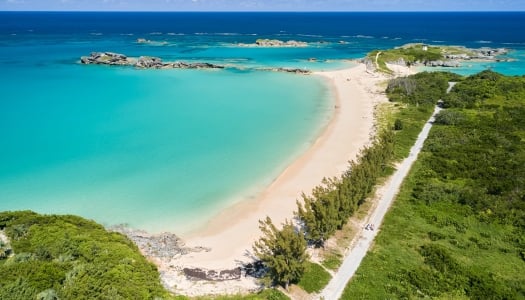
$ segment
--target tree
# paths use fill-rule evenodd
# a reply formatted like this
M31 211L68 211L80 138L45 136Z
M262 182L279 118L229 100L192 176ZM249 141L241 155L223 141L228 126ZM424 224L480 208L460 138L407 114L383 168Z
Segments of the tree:
M342 224L339 214L340 208L339 194L337 189L338 183L334 178L330 180L325 178L320 186L315 187L312 192L312 196L302 195L303 201L303 205L297 201L298 209L296 213L297 218L301 221L305 231L305 236L308 241L318 247L324 247L325 242Z
M307 244L302 231L297 231L291 222L286 220L281 230L279 231L268 216L265 221L259 221L263 236L254 244L253 249L256 256L261 260L268 270L268 275L274 284L279 284L288 289L289 284L298 281L304 273L305 267L308 257L306 253L306 248Z

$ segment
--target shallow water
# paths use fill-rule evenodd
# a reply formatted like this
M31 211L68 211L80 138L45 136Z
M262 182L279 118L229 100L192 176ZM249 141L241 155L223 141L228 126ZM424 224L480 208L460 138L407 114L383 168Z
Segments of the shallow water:
M320 70L342 68L351 64L346 60L364 56L369 50L389 48L411 42L422 42L473 46L510 47L518 50L510 54L514 61L506 63L473 63L454 71L467 74L488 68L507 74L524 74L522 34L508 32L524 15L505 15L506 22L497 23L505 35L497 34L492 27L483 34L479 26L490 26L476 20L499 19L501 15L468 15L473 25L469 27L462 23L464 32L451 34L443 31L442 18L458 21L455 15L425 15L411 20L427 25L424 31L414 31L417 24L406 24L405 14L184 14L9 13L0 12L0 83L2 90L0 101L0 210L32 209L39 212L78 214L109 225L121 223L153 231L166 230L184 232L203 224L216 212L235 201L253 197L266 186L295 158L313 142L331 115L333 105L330 88L317 77L254 70L255 68L286 67ZM79 57L94 51L113 51L133 56L148 55L161 57L165 60L202 61L235 66L242 69L210 70L139 70L123 67L85 66L78 63ZM265 48L239 47L238 43L253 43L258 38L291 39L310 42L310 46L303 48ZM137 43L138 37L152 40L146 44Z

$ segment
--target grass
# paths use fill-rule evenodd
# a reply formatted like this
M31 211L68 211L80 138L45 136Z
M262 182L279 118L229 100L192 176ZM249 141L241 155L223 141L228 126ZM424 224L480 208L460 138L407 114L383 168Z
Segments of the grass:
M278 290L273 288L271 289L265 289L260 292L256 294L247 295L227 296L221 296L211 299L220 300L289 300L290 298Z
M475 274L479 269L496 277L504 277L512 283L514 278L524 278L517 266L524 265L517 255L508 255L508 252L516 252L506 239L512 235L512 229L504 225L490 225L481 222L475 218L466 216L465 208L458 204L446 203L437 203L429 206L411 201L411 195L417 176L420 176L421 166L417 161L413 170L405 182L397 199L384 221L381 231L377 237L375 246L366 256L356 274L345 290L342 299L374 299L426 297L435 297L439 288L430 283L436 275L433 270L425 264L425 259L420 253L421 247L435 242L445 249L449 257L464 269ZM467 297L450 286L450 291L439 294L441 298L461 299ZM425 290L414 289L414 284L429 287ZM502 287L511 289L519 287L519 280L514 286Z
M396 131L395 140L395 147L394 156L396 160L401 160L408 156L410 150L426 122L433 112L434 106L422 105L418 106L412 105L407 105L396 114L396 118L399 118L403 124L403 130Z
M423 50L423 44L409 44L398 48L386 50L382 50L377 60L377 66L380 72L388 74L393 74L393 71L388 68L387 63L399 61L401 58L407 63L413 63L419 61L427 61L444 60L444 54L462 54L473 55L472 51L462 47L446 46L427 46L427 50ZM368 57L375 65L376 61L376 56L379 50L369 52Z
M395 140L395 160L401 160L408 156L408 154L418 135L426 122L433 112L434 107L429 105L422 105L418 106L400 103L395 103L390 102L379 105L375 114L378 124L377 126L379 130L388 128L393 126L395 119L401 119L404 129L396 131ZM387 177L395 171L395 170L389 167L383 175Z
M331 275L327 271L323 269L323 267L315 263L308 262L305 273L297 285L307 292L310 293L319 292L327 285L331 278Z
M335 271L339 268L342 263L343 259L344 258L342 252L337 249L329 249L325 254L322 263L322 265L326 268L330 270Z
M513 214L519 215L518 208L512 208L500 219L495 218L496 213L486 207L498 201L499 194L486 195L488 202L478 207L467 201L478 201L479 196L471 199L461 194L467 186L478 187L472 183L477 180L485 180L498 168L482 170L485 161L477 159L474 154L483 141L494 156L483 159L499 163L498 157L505 157L496 151L506 143L471 138L466 134L456 141L454 132L468 133L468 127L457 128L442 126L434 126L422 152L403 184L396 200L386 216L373 248L369 251L352 280L347 286L341 299L420 299L424 298L447 299L523 299L525 294L525 260L523 228L512 222ZM405 126L396 136L396 155L403 156L409 149L429 113L415 107L406 107L396 116L402 119ZM475 129L480 136L496 137L522 148L519 139L506 139L498 127L505 123L488 124L476 124ZM511 176L494 178L496 182L519 180L522 169L517 166ZM515 123L506 123L504 130L523 130L522 118L515 117ZM460 169L451 170L458 161L468 162L469 158L477 164L462 164ZM468 119L476 117L483 121L483 113L477 110ZM509 198L507 202L500 203L509 205L523 198ZM494 206L494 210L505 212L504 208ZM507 151L508 156L518 160L512 153ZM443 164L449 156L450 166ZM437 149L445 144L447 150ZM514 108L513 113L518 113L520 109ZM491 133L482 135L483 130Z

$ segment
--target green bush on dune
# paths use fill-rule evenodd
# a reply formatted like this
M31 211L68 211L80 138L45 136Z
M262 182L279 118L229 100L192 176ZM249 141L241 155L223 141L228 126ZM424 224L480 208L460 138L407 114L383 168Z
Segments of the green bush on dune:
M121 234L108 232L101 226L92 221L73 216L40 215L29 211L22 212L0 212L0 227L10 239L14 255L0 262L0 299L152 299L169 298L170 296L160 283L159 275L155 266L146 260L131 241Z
M508 77L487 70L479 74L467 77L455 86L451 93L443 97L444 105L449 108L442 112L432 130L419 158L405 182L396 201L387 216L373 248L364 260L360 268L345 290L343 299L430 298L447 299L525 299L525 237L525 100L525 77Z

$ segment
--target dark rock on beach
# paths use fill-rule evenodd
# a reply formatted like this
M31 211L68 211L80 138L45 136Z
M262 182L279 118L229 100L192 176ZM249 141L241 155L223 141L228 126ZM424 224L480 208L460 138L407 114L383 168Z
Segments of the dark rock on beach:
M198 268L183 268L183 272L189 279L194 280L218 281L235 280L240 279L242 275L242 271L240 267L229 270L220 270L222 271L209 270Z
M133 241L145 256L158 259L168 259L193 252L206 251L210 249L200 248L192 248L186 247L184 242L176 235L172 233L151 234L141 230L136 230L123 226L116 226L109 229L111 230L126 235L129 239Z

